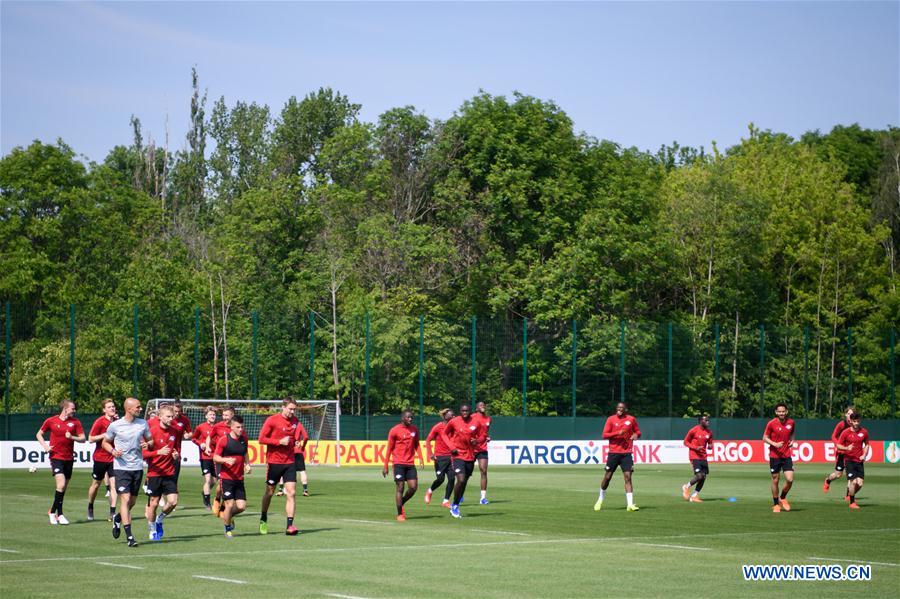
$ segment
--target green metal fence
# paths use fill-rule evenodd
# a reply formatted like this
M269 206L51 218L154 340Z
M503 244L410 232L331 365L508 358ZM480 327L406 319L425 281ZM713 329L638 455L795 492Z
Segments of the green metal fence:
M493 414L509 416L595 416L607 413L618 400L628 401L637 415L663 417L690 416L705 412L718 417L764 417L783 400L797 417L830 417L852 402L870 418L896 418L896 332L852 328L834 331L720 323L693 325L670 322L627 322L598 317L582 321L535 321L527 319L439 318L425 315L398 317L372 312L354 313L332 322L329 315L273 308L221 311L118 305L100 308L69 306L67 310L24 310L5 302L2 310L4 338L4 413L46 412L65 398L74 398L83 412L98 408L103 397L275 398L290 394L300 398L340 399L345 415L393 414L408 406L423 417L449 405L487 401Z

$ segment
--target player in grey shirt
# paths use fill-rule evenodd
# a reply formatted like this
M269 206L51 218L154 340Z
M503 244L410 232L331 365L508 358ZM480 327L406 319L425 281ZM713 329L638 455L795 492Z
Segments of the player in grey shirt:
M138 546L131 532L131 511L137 500L143 474L142 451L152 446L152 439L148 424L144 419L138 417L141 412L141 404L136 398L127 398L124 403L124 417L110 424L103 441L103 447L114 456L115 483L120 499L120 512L113 518L112 538L119 538L123 525L125 530L129 548Z

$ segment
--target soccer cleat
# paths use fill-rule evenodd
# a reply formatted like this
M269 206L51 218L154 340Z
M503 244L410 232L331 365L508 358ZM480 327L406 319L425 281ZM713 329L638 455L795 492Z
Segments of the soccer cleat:
M628 505L626 509L627 511L632 512L639 511L640 508L636 505L634 504L630 504L632 505Z
M88 508L87 515L87 520L89 521L93 521L94 519L94 512L93 507L89 506Z
M279 486L276 493L275 492L275 496L284 496L284 489L283 485L279 485Z
M128 547L136 547L139 545L138 544L134 538L135 537L129 537L127 543Z
M791 507L789 503L786 499L780 499L779 502L782 508L785 512L789 512L791 511Z
M442 507L447 508L449 509L451 506L451 504L449 500L443 500L441 504Z
M158 535L155 529L154 530L150 530L148 534L148 537L150 541L158 541L159 539Z
M70 524L69 520L62 514L59 514L57 517L58 524L62 525L66 525Z
M118 514L113 520L112 535L114 539L119 539L121 532L121 523L119 519Z
M49 519L49 521L51 525L55 525L59 524L58 519L56 514L52 513L48 513Z
M302 493L302 496L307 497L311 496L308 490L304 490Z
M428 489L426 492L424 501L425 501L426 506L427 505L431 503L432 494L432 490Z
M462 517L459 511L459 506L457 505L451 505L450 512L451 516L454 518L460 518Z
M685 484L683 485L682 486L682 495L685 500L690 500L690 486L689 484Z
M849 508L852 509L860 509L860 506L854 501L849 504Z
M603 501L602 499L598 499L595 503L593 507L594 512L595 511L599 511L602 509Z
M488 505L489 503L489 502L486 498L482 498L480 501L480 505Z
M225 537L230 540L234 538L233 531L231 530L226 530L225 533Z
M827 480L823 483L823 487L822 488L824 493L828 493L830 489L830 485Z
M777 505L773 505L772 509L773 513L779 513L781 512L781 508L780 505L775 504Z
M402 513L396 517L396 520L400 522L404 522L406 519L405 514Z
M691 495L689 499L690 502L701 503L704 501L698 496L700 495Z
M846 502L850 502L850 498L849 495L845 495L844 497L844 501Z
M108 486L105 493L105 497L107 498L110 497L110 492Z
M295 526L291 525L290 526L289 525L284 533L288 536L296 536L300 531Z
M155 523L155 531L157 536L157 540L161 540L164 535L163 522L158 518Z
M268 525L266 521L260 521L259 526L259 534L263 535L267 535L268 533Z

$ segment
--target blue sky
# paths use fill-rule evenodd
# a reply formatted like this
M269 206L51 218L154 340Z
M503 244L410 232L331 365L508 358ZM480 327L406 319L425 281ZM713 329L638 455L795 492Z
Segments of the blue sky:
M676 139L681 145L730 146L746 135L748 123L797 136L807 130L857 122L872 129L900 124L900 2L752 2L407 3L167 2L51 3L3 1L0 7L0 148L3 154L34 139L52 141L59 137L90 159L101 160L112 146L130 143L129 117L133 114L143 120L145 132L162 144L168 115L171 149L181 149L188 122L191 66L196 65L211 102L220 97L268 104L276 115L290 95L300 97L322 86L331 86L363 105L362 118L371 121L388 108L412 104L432 118L445 119L481 89L501 96L517 91L556 102L573 120L578 131L626 145L653 150Z

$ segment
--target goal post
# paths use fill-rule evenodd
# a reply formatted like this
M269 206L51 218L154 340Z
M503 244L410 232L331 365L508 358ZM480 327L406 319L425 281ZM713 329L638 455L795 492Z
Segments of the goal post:
M296 416L309 435L309 441L306 450L306 461L308 465L329 465L340 466L340 405L336 400L295 400L297 407ZM148 417L161 406L179 401L182 406L183 413L189 418L192 428L205 421L205 414L207 407L215 407L218 412L217 421L221 420L221 411L228 406L243 417L245 434L252 441L258 439L260 429L267 418L280 412L283 404L282 400L203 399L193 398L186 399L154 398L147 402L147 413Z

